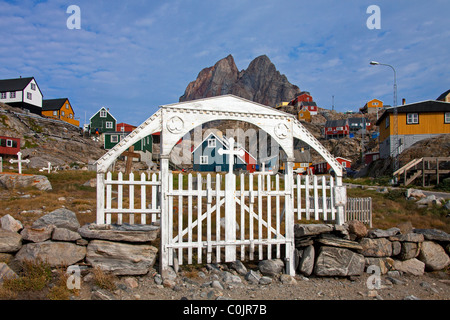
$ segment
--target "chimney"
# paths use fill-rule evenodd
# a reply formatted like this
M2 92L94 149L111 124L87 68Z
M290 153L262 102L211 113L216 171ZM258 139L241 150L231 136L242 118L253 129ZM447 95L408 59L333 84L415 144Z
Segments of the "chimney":
M402 105L405 105L406 101L404 97L402 100Z

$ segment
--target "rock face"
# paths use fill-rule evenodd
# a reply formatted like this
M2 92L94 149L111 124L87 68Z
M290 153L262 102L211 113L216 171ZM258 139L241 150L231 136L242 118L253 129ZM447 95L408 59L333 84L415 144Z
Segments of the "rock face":
M45 241L46 242L34 243L30 243L23 246L19 252L15 256L17 260L22 261L28 260L32 261L39 260L47 262L50 266L55 267L72 265L79 261L84 259L86 254L86 247L77 245L72 243Z
M113 242L101 240L92 240L87 247L86 261L94 267L98 267L102 269L110 272L116 275L140 275L148 273L150 267L154 265L156 259L157 249L150 245L144 245Z
M0 187L11 190L11 189L32 187L36 188L42 191L52 190L52 187L46 176L38 175L26 175L10 174L4 173L0 175Z
M285 75L281 75L274 65L266 55L259 56L252 61L246 70L238 71L233 57L230 55L225 58L217 62L214 66L203 69L199 74L196 80L190 83L187 87L183 96L180 97L180 102L228 94L232 94L246 99L270 106L274 106L278 103L284 101L289 101L294 98L297 93L301 92L297 86L290 84Z
M13 252L17 252L22 246L22 237L18 234L14 232L8 230L2 229L0 229L0 252L7 253Z
M55 210L44 216L38 219L33 223L32 228L38 228L50 225L54 225L55 227L68 229L73 231L77 231L80 226L79 222L74 212L64 208L59 209Z
M440 270L446 268L450 263L450 259L443 248L438 244L431 241L426 241L422 243L422 247L420 253L419 259L425 263L426 269L431 271Z
M365 260L363 255L356 253L348 249L334 247L322 246L319 251L316 264L314 269L314 273L319 276L345 276L360 275L364 272Z

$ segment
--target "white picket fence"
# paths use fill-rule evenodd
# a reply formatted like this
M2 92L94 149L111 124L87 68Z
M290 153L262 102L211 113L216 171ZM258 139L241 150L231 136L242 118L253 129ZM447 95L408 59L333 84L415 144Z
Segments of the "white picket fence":
M368 197L369 198L347 198L347 201L345 213L345 221L356 220L368 225L371 229L372 225L372 198Z
M97 224L103 218L106 224L114 223L119 224L127 223L131 224L135 224L135 214L140 215L139 224L149 224L160 219L159 194L161 183L157 174L152 174L151 179L147 179L147 175L143 172L140 176L140 180L136 180L133 173L129 174L128 180L123 180L123 173L118 173L117 180L113 180L112 172L108 172L104 181L104 185L103 189L106 190L105 199L105 208L97 208ZM99 216L99 210L103 211L105 218ZM124 222L123 215L127 215L127 220Z
M294 222L301 223L308 219L332 223L337 217L334 188L337 186L333 177L295 176L293 186L293 193L286 189L285 180L287 176L276 175L242 174L236 177L235 188L227 198L235 207L232 219L225 217L225 176L218 174L170 174L169 178L167 219L168 223L168 237L169 265L185 263L192 264L194 260L200 263L224 260L224 251L243 260L280 258L287 246L292 240L286 236L293 233L286 229ZM97 211L97 223L112 223L149 224L161 219L160 196L161 180L157 173L148 176L143 172L138 180L131 173L125 181L122 173L118 173L114 180L112 173L108 173L99 188L100 201ZM368 204L359 205L351 201L347 205L347 219L367 219L363 213ZM288 217L285 213L285 201L292 201L294 217Z

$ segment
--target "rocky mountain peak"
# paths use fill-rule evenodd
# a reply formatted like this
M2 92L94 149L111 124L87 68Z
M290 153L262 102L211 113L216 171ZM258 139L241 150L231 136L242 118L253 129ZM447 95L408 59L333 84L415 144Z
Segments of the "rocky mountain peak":
M273 106L282 101L288 101L295 97L300 91L299 87L291 84L286 77L279 72L274 65L266 55L262 55L256 58L251 62L246 70L238 71L232 55L228 55L227 57L220 60L213 66L203 69L199 74L196 80L191 82L187 87L183 96L180 97L180 102L227 94L231 94L266 105Z

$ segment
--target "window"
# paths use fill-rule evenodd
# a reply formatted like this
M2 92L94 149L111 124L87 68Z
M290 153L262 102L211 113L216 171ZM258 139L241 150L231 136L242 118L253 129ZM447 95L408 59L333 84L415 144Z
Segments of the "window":
M73 115L71 114L69 114L69 118L72 119L73 117Z
M106 124L106 128L108 129L112 129L113 127L113 122L109 121L107 121Z
M58 112L57 111L53 111L53 116L57 116Z
M446 112L444 118L444 123L450 123L450 112Z
M61 111L62 116L64 117L65 116L65 112L63 111Z
M385 123L385 128L388 128L390 125L390 119L389 114L386 118Z
M13 147L13 140L11 140L7 139L6 142L6 146L9 147Z
M342 131L343 129L343 127L336 127L337 132L338 131Z
M33 83L31 83L31 88L32 90L36 90L36 85Z
M348 167L347 166L346 161L342 161L342 163L341 163L344 168Z
M16 98L16 92L10 92L10 98Z
M208 139L208 147L214 147L212 148L216 147L216 139L212 138L214 139Z
M119 139L118 140L118 135L111 135L111 143L117 143Z
M208 156L200 156L200 164L208 164Z
M7 93L3 93L2 91L1 95L1 99L6 99L7 97Z
M69 105L68 102L65 106L66 109L69 109Z
M100 117L105 118L107 117L107 111L103 109L100 111Z
M407 116L407 124L418 124L419 122L419 117L418 113L408 113Z
M27 98L28 100L32 100L32 93L27 92L29 93L27 93Z

